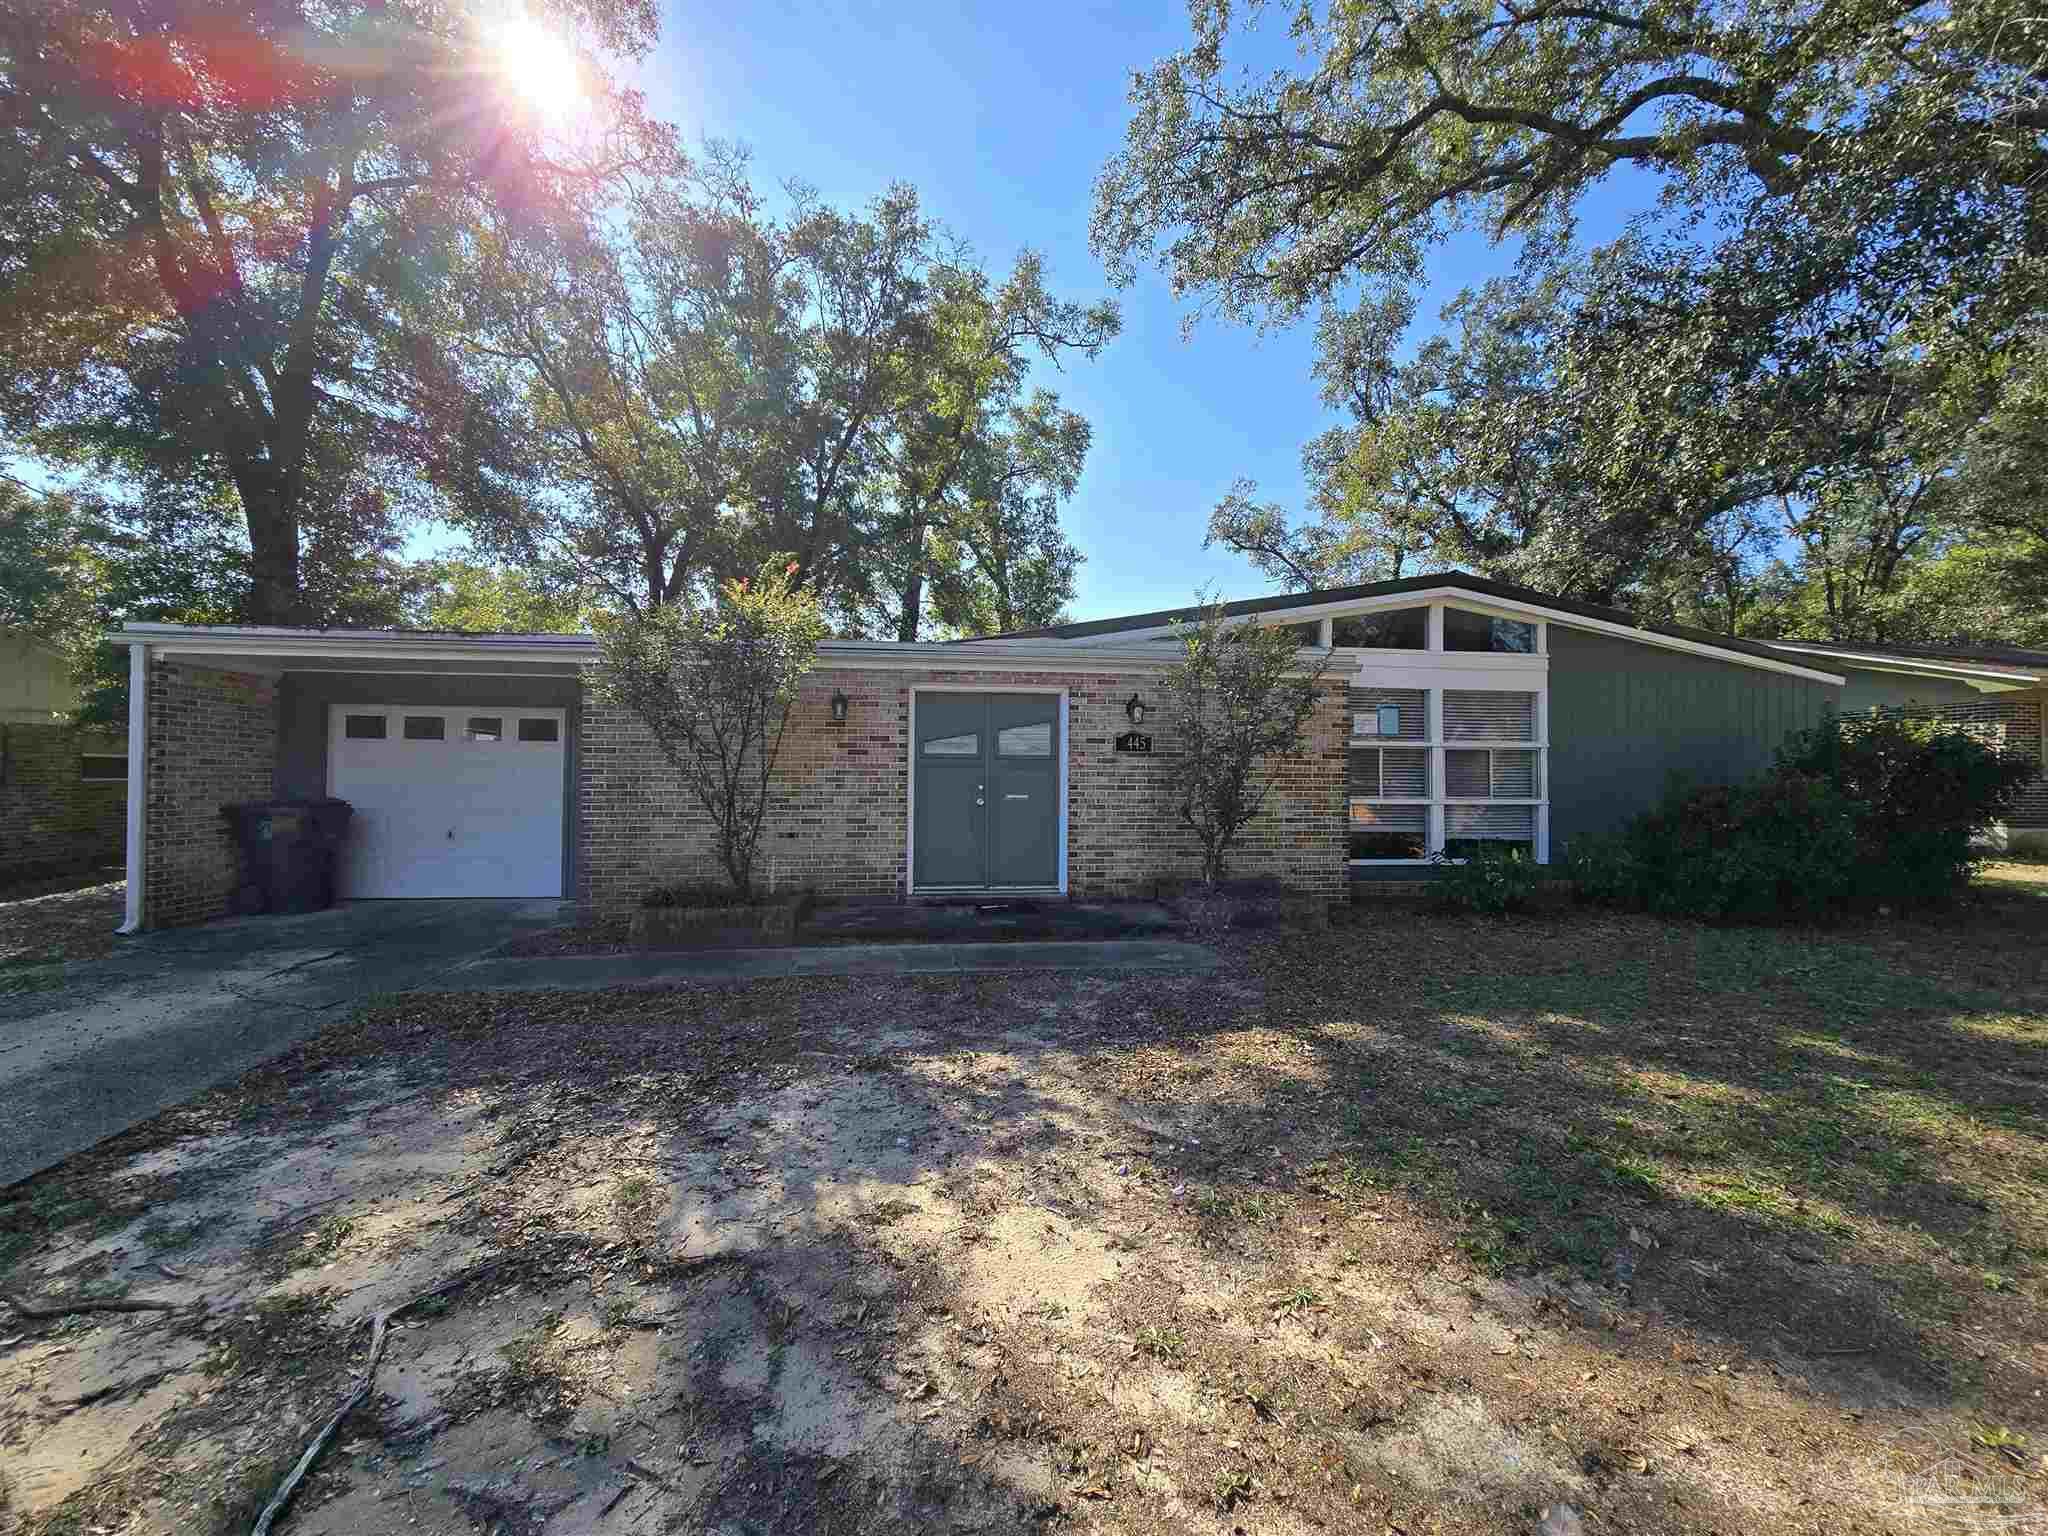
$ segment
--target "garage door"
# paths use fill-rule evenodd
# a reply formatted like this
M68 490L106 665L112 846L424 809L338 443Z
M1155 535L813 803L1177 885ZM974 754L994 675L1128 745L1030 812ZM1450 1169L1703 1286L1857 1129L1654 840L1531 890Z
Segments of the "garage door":
M351 831L340 874L341 895L360 898L553 897L562 893L563 808L566 722L563 710L335 705L330 709L328 792L354 805Z

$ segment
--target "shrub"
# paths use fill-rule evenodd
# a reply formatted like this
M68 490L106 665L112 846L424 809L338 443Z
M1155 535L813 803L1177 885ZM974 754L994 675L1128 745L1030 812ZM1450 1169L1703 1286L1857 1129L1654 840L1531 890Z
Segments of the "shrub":
M816 903L815 890L809 886L798 888L785 887L778 891L753 890L743 896L725 884L710 880L674 882L655 886L643 893L639 905L649 909L722 909L781 906L796 900L807 909Z
M638 718L711 822L713 843L737 904L750 899L758 844L778 796L773 773L800 683L828 629L815 591L793 585L798 566L769 561L753 579L723 582L708 603L675 602L598 620L599 661L584 674L593 701L622 708Z
M1951 898L1966 885L1973 859L1971 843L2036 770L2030 760L1994 750L1957 729L1930 722L1874 719L1829 723L1789 741L1771 774L1751 784L1675 790L1657 809L1636 818L1613 837L1577 841L1567 862L1581 899L1666 914L1749 921L1819 918L1851 910L1922 905Z
M1866 858L1886 887L1879 899L1896 906L1949 900L1967 884L1975 858L1972 843L2009 809L2013 798L2040 769L2023 753L1991 748L1962 729L1942 721L1871 717L1832 722L1793 739L1780 754L1779 771L1807 773L1827 780L1864 811L1858 833L1866 845Z
M1431 892L1439 904L1450 910L1495 915L1528 911L1544 874L1522 847L1503 848L1481 844L1460 862L1445 862Z

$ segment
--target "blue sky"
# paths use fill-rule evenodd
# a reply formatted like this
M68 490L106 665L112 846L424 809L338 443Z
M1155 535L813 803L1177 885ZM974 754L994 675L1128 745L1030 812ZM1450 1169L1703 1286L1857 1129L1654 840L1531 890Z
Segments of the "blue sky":
M1027 244L1044 252L1056 292L1088 298L1110 291L1087 240L1093 178L1122 142L1129 73L1187 45L1189 26L1180 0L1091 5L1077 3L928 5L867 0L774 0L742 7L670 0L663 8L663 43L643 74L655 113L680 125L691 139L713 136L747 142L764 181L799 177L837 204L863 204L895 179L915 184L932 215L966 237L993 270ZM1155 273L1123 293L1125 332L1095 363L1075 363L1047 381L1094 424L1095 438L1083 483L1065 515L1069 533L1086 555L1073 612L1079 619L1183 603L1199 585L1244 597L1267 589L1242 559L1201 547L1208 511L1240 475L1291 507L1302 503L1299 447L1327 422L1310 375L1314 351L1309 327L1267 334L1209 319L1183 340L1179 306ZM1425 319L1461 286L1506 269L1510 257L1476 240L1442 253ZM1260 49L1262 66L1285 62L1290 46L1283 37Z

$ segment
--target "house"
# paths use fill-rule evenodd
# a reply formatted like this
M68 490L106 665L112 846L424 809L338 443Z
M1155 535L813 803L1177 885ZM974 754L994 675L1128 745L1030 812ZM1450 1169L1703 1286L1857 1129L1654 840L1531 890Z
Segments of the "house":
M125 744L119 736L76 727L67 721L81 703L63 652L26 631L0 628L0 885L119 862L122 856L128 771Z
M1959 725L1990 745L2021 752L2048 765L2048 651L1993 647L1839 645L1810 642L1774 642L1774 650L1842 672L1846 679L1839 708L1844 717L1871 715L1936 719ZM2006 823L1993 829L1992 844L2015 851L2048 853L2048 773L2035 778L2022 793Z
M579 673L597 654L589 637L133 625L119 632L131 662L130 927L202 920L225 910L237 876L219 806L242 799L336 795L357 807L341 879L352 897L566 896L595 911L631 905L656 880L714 875L709 828L638 721L587 696ZM1231 615L1296 631L1305 654L1329 656L1302 754L1278 765L1276 793L1233 857L1233 870L1335 898L1352 882L1412 880L1429 873L1428 855L1484 842L1520 844L1542 861L1656 801L1674 777L1726 781L1762 772L1783 740L1843 707L1853 668L1831 656L1632 621L1626 614L1455 573L1230 603ZM1161 710L1175 611L954 642L826 641L795 708L777 773L782 793L756 868L765 881L852 899L995 892L1107 896L1137 894L1198 869L1195 841L1173 811L1177 746ZM1890 677L1939 679L1946 663L1901 661Z

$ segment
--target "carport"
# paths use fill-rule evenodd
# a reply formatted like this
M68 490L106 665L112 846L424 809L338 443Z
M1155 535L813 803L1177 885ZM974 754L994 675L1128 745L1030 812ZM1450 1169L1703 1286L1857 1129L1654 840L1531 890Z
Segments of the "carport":
M131 624L115 637L131 651L126 932L224 915L235 887L236 857L218 809L237 800L339 797L356 808L338 872L341 898L558 898L572 894L580 667L592 650L588 637L244 628L231 631L165 624Z

